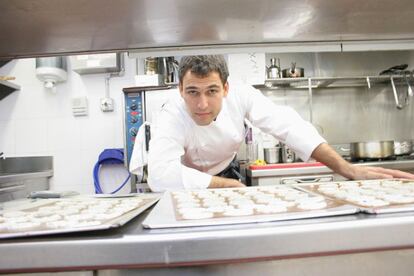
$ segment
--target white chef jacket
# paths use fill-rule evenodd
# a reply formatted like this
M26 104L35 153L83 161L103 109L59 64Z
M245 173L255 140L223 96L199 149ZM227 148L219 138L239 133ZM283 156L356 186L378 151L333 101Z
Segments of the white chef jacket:
M319 144L326 142L309 122L302 119L296 111L289 107L276 105L257 90L250 86L231 86L227 97L223 98L222 108L215 121L206 126L199 126L193 121L188 112L184 101L181 97L171 100L164 105L156 120L153 124L154 135L150 141L148 159L148 183L152 191L158 192L168 190L207 188L210 183L212 176L217 174L224 170L233 159L244 139L244 118L248 119L254 126L273 136L293 149L302 160L308 160L312 152Z

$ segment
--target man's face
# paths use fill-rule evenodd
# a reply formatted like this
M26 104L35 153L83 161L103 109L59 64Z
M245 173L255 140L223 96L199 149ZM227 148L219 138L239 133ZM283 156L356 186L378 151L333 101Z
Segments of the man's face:
M228 83L222 84L219 73L214 71L204 77L197 76L189 70L184 76L182 81L179 86L180 93L185 102L191 117L197 125L203 126L208 125L217 117L221 109L223 97L226 97L228 92Z

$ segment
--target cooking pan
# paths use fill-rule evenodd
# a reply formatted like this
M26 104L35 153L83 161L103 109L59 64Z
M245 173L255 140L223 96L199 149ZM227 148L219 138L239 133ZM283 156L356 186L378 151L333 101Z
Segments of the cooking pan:
M391 157L395 155L394 150L394 141L372 141L368 142L358 142L350 143L350 148L348 149L341 148L341 151L349 151L350 156L352 160L371 159L383 159Z
M410 141L394 141L394 151L395 155L408 155L412 153L413 151L413 143Z
M290 68L285 68L287 69L282 70L282 77L285 78L291 78L304 77L304 68L296 66L296 62L292 62Z

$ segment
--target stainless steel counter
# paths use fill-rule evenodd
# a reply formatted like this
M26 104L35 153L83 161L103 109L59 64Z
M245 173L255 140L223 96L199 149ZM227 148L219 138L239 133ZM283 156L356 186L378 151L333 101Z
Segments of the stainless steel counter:
M213 265L237 263L254 263L266 261L328 256L341 256L345 254L407 249L414 248L414 213L399 213L401 214L373 216L361 214L326 218L267 223L245 224L241 225L151 230L143 229L141 223L146 213L118 229L78 234L69 234L47 237L0 240L0 273L21 272L128 269L178 266Z
M325 166L314 166L316 167L293 168L273 169L253 170L247 169L247 175L251 177L258 177L279 176L303 174L313 174L334 173L331 169ZM354 165L359 166L371 166L408 171L414 170L414 160L394 160L390 161L367 162L359 163L354 163Z
M25 197L33 191L45 190L49 190L49 179L53 174L53 157L49 156L37 156L35 157L18 157L0 158L0 202L8 201Z
M313 177L322 179L327 176L331 176L333 179L325 181L331 181L333 180L338 181L345 180L345 178L335 173L329 168L325 166L316 166L313 167L273 169L253 170L247 169L246 174L251 180L251 185L267 185L282 184L283 180L289 180L297 178L311 178L310 181L317 181ZM414 173L414 160L393 160L389 161L363 162L353 164L357 166L373 166L406 171L409 172Z

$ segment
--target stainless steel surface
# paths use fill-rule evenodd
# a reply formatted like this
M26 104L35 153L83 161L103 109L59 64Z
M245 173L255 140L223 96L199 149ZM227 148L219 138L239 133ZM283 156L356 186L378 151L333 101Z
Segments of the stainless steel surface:
M16 230L0 229L0 239L14 238L19 237L26 237L41 236L77 232L81 232L107 229L120 227L132 219L137 216L157 202L160 197L158 194L138 194L133 197L141 197L142 201L139 206L132 210L121 212L121 215L119 215L110 219L95 219L101 223L94 225L76 225L83 223L80 221L76 221L70 226L66 226L55 227L54 229L46 227L45 223L40 222L41 226L39 227L31 227L35 229L20 231ZM87 202L96 199L96 198L85 196L78 196L78 197L67 199L51 199L29 200L18 206L14 206L13 208L5 208L1 211L7 212L28 211L29 213L42 207L57 207L53 204L56 202L79 200L73 204ZM112 195L108 195L108 200L104 199L102 201L110 202ZM55 214L63 215L62 212L55 211ZM124 196L120 196L120 200L124 199ZM7 218L5 218L6 223L7 225ZM118 196L112 196L115 198ZM34 219L32 222L36 222Z
M11 157L0 159L0 184L10 182L35 178L49 177L53 175L53 157L47 156L43 156L39 157Z
M287 259L316 256L320 256L414 248L414 242L412 234L414 230L414 218L413 213L387 214L375 216L362 214L303 220L222 226L150 230L142 229L141 222L146 216L140 216L118 229L80 234L69 234L52 237L24 238L0 241L0 272L24 272L99 269L118 269L146 267L160 267L186 265L219 264L234 262L254 262L268 260ZM393 232L392 238L388 237Z
M390 79L393 93L396 106L398 109L402 109L404 106L404 105L400 103L399 99L399 95L398 95L396 87L394 81L394 77L392 76L391 75Z
M46 190L49 189L49 179L53 174L53 157L44 156L40 157L12 157L1 159L0 157L0 202L9 201L14 199L27 197L32 191Z
M203 276L211 275L218 276L248 276L255 275L278 276L302 276L307 275L330 276L368 275L383 276L395 275L402 276L411 276L414 269L414 264L412 260L414 257L414 250L395 250L379 252L370 252L316 257L296 258L255 262L233 263L195 266L187 266L162 268L148 268L124 270L108 270L98 271L98 276L124 276L147 275L156 276L160 275L165 276L188 276L192 275Z
M269 67L266 66L267 76L268 79L277 79L281 77L280 61L281 60L276 58L272 58L270 59L271 63Z
M281 178L280 183L281 184L301 184L306 183L325 182L329 182L334 180L334 176L332 175L313 175L311 176L303 176L285 177Z
M371 88L371 85L386 85L390 84L392 79L395 85L396 82L401 85L404 81L404 76L394 75L396 76L348 76L326 77L306 77L288 78L272 79L270 78L265 80L265 85L255 84L254 87L258 89L265 89L270 88L278 89L282 88L297 89L307 89L310 87L315 89L318 88L333 88L356 87L364 87ZM369 79L369 83L367 82L367 78Z
M274 147L270 148L264 148L264 159L267 164L272 164L279 163L280 159L280 147Z
M394 154L397 155L408 155L412 153L413 153L413 147L414 145L412 141L394 141Z
M304 76L304 68L296 66L296 62L292 62L290 68L283 69L282 72L282 77L285 78L303 78Z
M282 162L285 163L291 163L295 162L296 158L296 155L294 151L284 144L282 144L281 148L281 152Z
M401 110L396 109L389 76L377 76L379 71L392 65L405 63L414 64L414 51L398 51L374 52L364 51L366 52L318 53L266 53L265 57L266 61L273 57L279 57L282 63L287 65L293 60L305 68L307 76L312 76L312 96L310 100L308 82L309 78L298 79L285 79L271 80L277 86L271 89L265 88L261 89L262 93L276 104L291 106L306 120L311 120L309 110L311 104L313 109L312 122L321 126L324 131L323 136L331 144L336 144L363 141L412 140L414 136L414 127L412 123L414 111L414 100L410 96L410 104ZM400 92L407 89L403 76L395 76L394 80L397 88ZM371 88L367 85L366 76L369 76ZM409 83L413 83L411 78Z
M259 170L253 170L247 169L246 175L251 178L252 185L270 185L281 184L281 180L285 178L294 177L312 178L321 175L327 176L332 174L334 172L326 166L318 166L314 167L292 168L277 169ZM383 167L385 168L401 170L409 172L414 173L414 160L392 160L388 161L366 162L354 163L355 166L368 166ZM334 180L344 180L344 177L334 174Z
M252 2L248 0L234 1L197 1L173 0L168 2L158 1L143 1L123 0L119 1L99 0L84 1L80 0L70 1L60 0L56 1L36 0L7 0L2 2L2 15L0 19L0 40L5 42L0 45L0 57L22 57L68 53L110 51L125 49L140 49L162 47L180 47L198 45L219 45L257 43L320 41L353 41L382 39L387 40L413 39L414 35L412 27L414 20L412 14L414 4L411 0L387 1L366 0L363 5L357 3L338 0L330 1L312 0L305 3L301 1L291 1L287 2L261 0Z
M394 156L394 141L370 141L368 142L356 142L350 144L350 157L353 159L375 159L388 158Z

